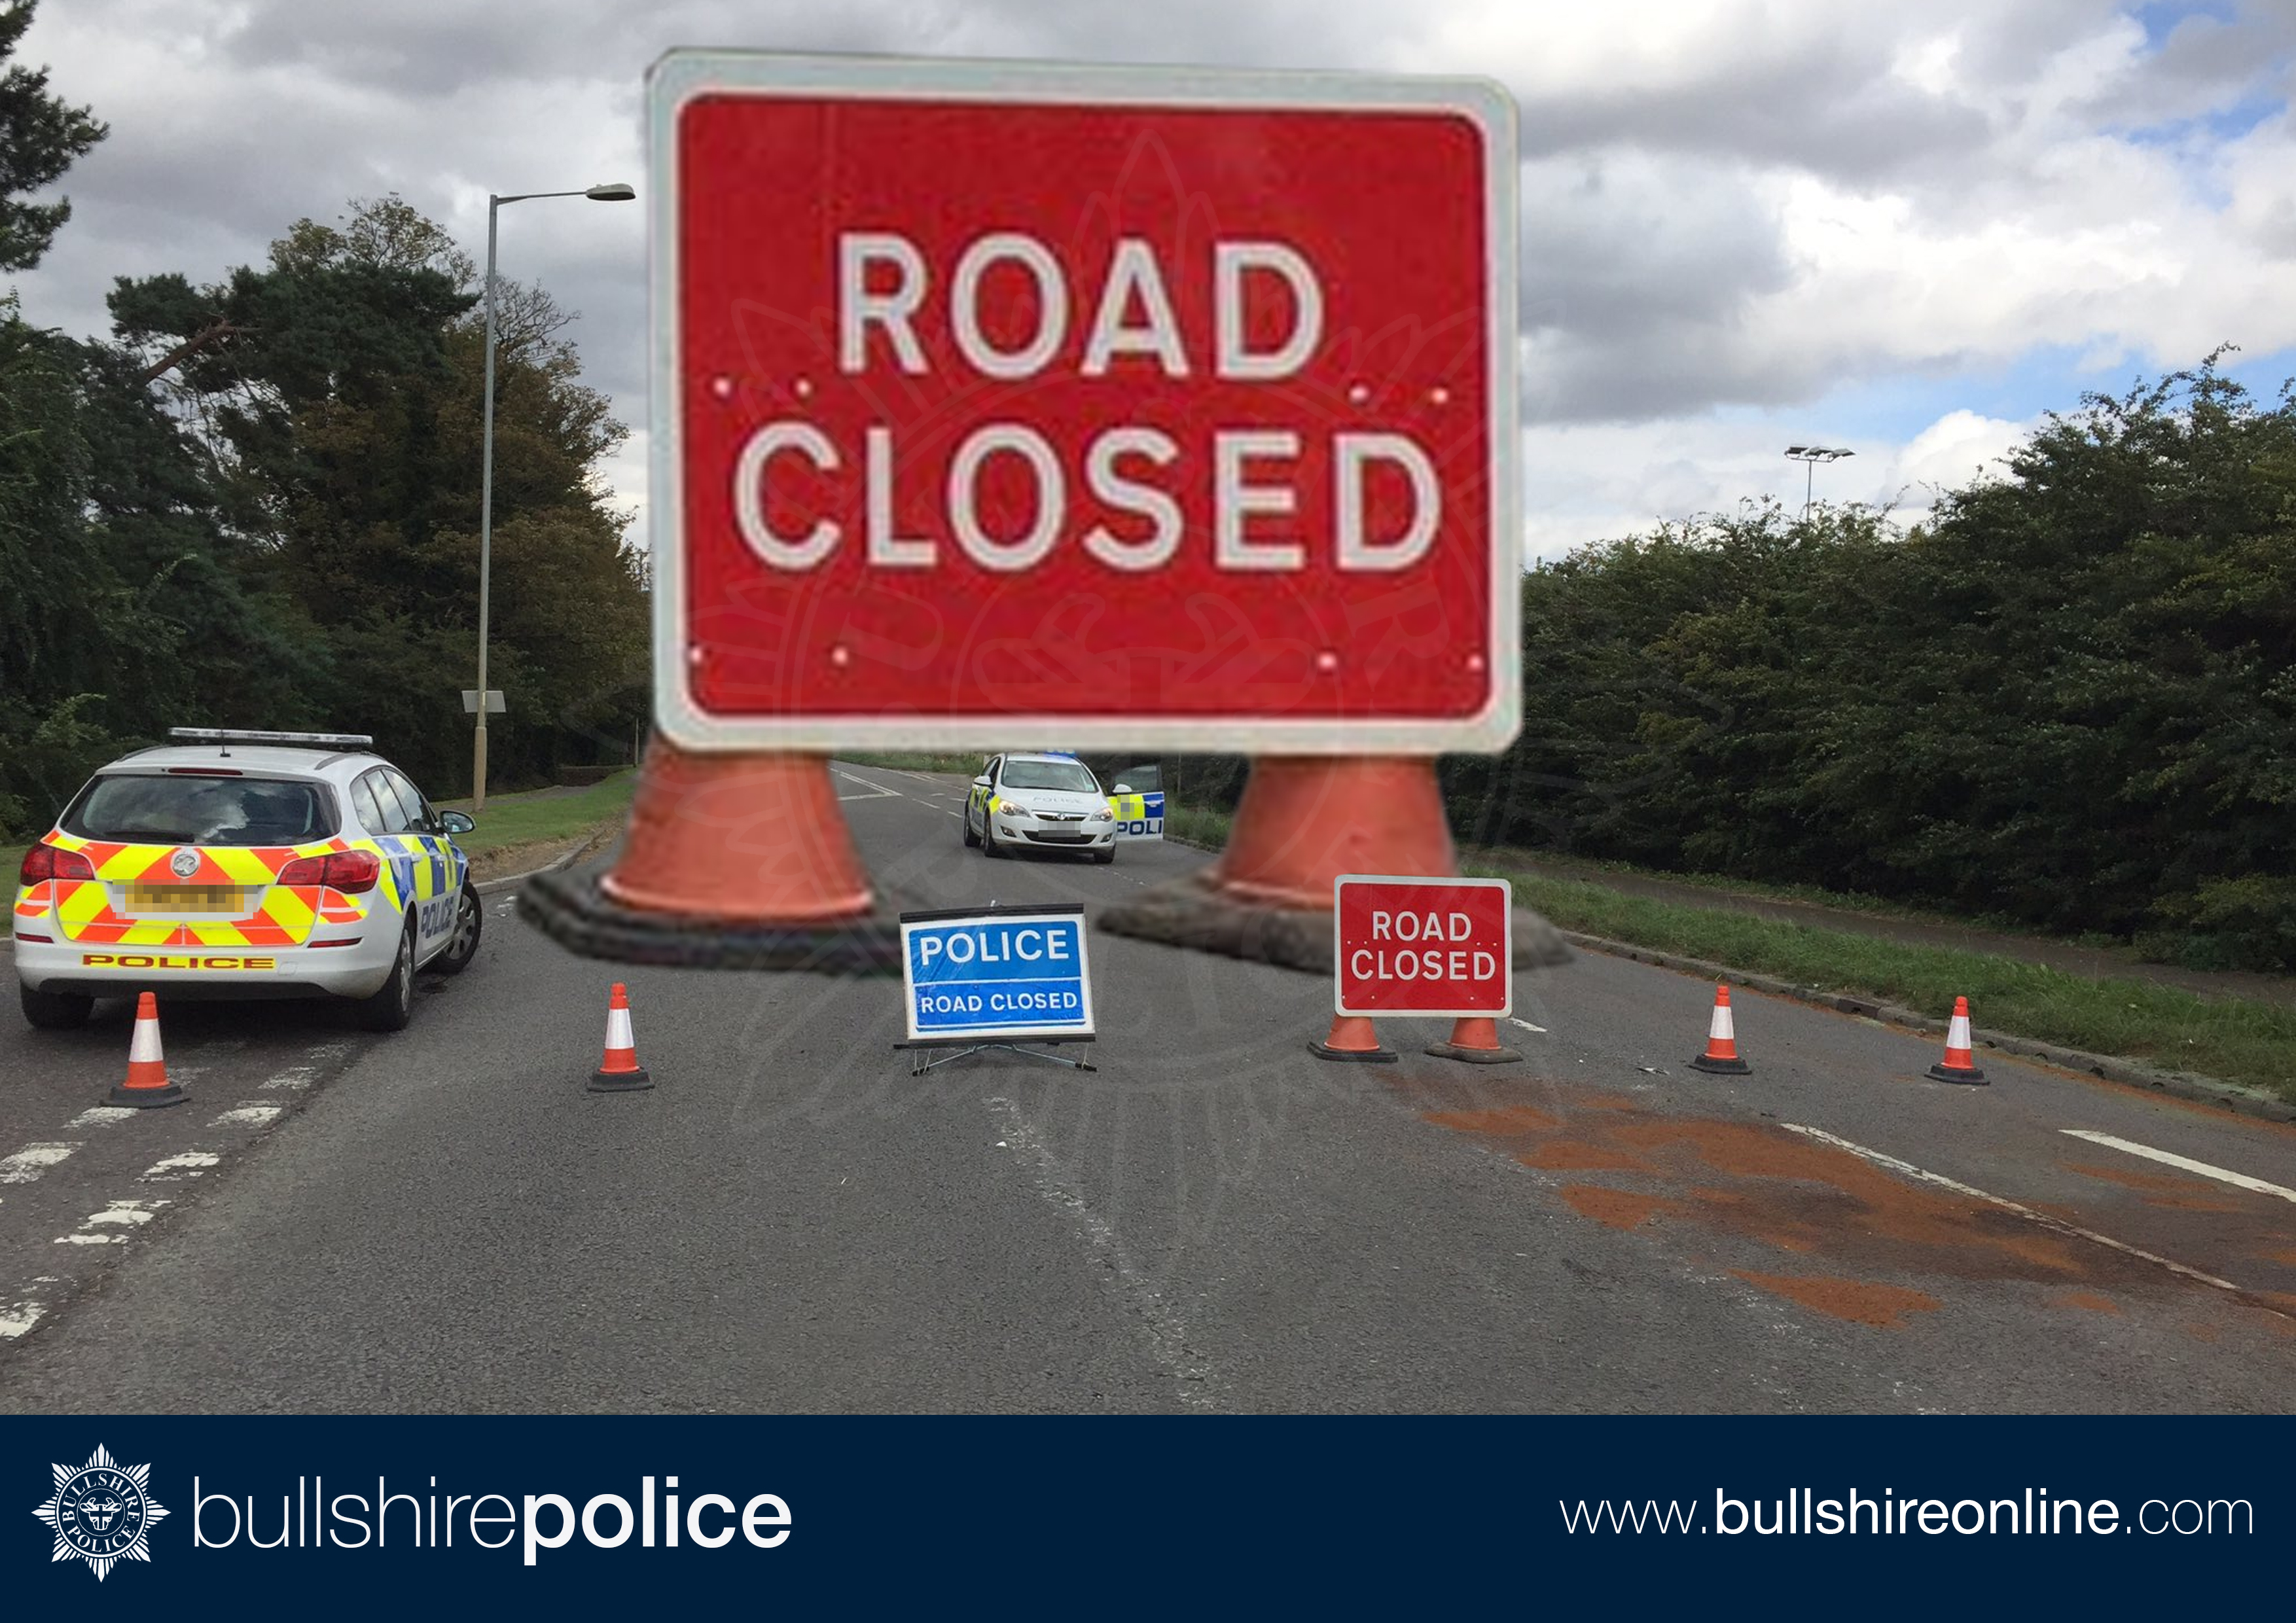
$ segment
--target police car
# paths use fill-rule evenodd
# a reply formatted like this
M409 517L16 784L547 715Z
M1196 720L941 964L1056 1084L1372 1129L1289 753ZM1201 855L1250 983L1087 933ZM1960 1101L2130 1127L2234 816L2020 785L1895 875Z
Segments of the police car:
M86 1020L94 998L153 989L161 996L242 998L328 996L355 999L363 1026L393 1031L408 1023L417 969L457 972L470 963L478 948L483 910L455 836L474 826L464 813L439 813L402 773L373 753L368 735L173 729L174 744L133 751L100 770L23 859L12 915L14 958L24 1015L36 1028L68 1029Z
M1114 862L1118 818L1091 770L1073 757L1049 752L1009 754L991 758L973 782L962 822L964 845L979 848L989 857L1005 857L1012 849L1029 847L1083 851L1099 864Z

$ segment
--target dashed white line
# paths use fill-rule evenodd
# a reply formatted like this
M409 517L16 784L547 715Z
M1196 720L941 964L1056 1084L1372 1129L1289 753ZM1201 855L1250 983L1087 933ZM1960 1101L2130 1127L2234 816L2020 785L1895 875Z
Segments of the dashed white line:
M42 1304L27 1300L0 1307L0 1340L11 1340L22 1336L33 1328L44 1315L45 1309Z
M135 1229L152 1221L160 1209L169 1203L164 1200L149 1201L116 1201L108 1203L105 1209L85 1217L77 1232L57 1237L53 1243L79 1245L127 1243L128 1233L113 1231Z
M1509 1016L1510 1022L1524 1029L1539 1034L1547 1034L1547 1029L1516 1017Z
M80 1146L76 1143L39 1143L29 1144L0 1160L0 1184L15 1184L33 1183L51 1168L70 1157Z
M68 1127L86 1129L106 1126L141 1115L142 1111L133 1107L95 1106L84 1111L67 1124Z
M2068 1128L2061 1129L2066 1135L2222 1182L2234 1187L2296 1202L2296 1191L2240 1173L2094 1130Z
M285 1112L283 1106L256 1103L241 1105L218 1115L209 1125L216 1127L238 1126L266 1127Z
M2154 1265L2181 1277L2231 1292L2242 1293L2242 1288L2230 1282L1933 1172L1814 1127L1791 1123L1781 1123L1786 1130L1833 1145L1882 1168L2014 1213L2054 1232L2095 1243Z
M310 1087L314 1066L299 1066L285 1069L259 1085L263 1090L302 1090Z

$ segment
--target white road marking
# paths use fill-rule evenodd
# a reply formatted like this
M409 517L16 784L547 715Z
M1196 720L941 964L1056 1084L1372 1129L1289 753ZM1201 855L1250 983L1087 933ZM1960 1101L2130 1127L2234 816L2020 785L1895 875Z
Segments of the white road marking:
M45 1313L44 1305L32 1301L23 1301L0 1307L0 1340L11 1340L22 1336L36 1325Z
M2253 1193L2274 1196L2296 1203L2296 1191L2177 1154L2096 1131L2082 1129L2061 1128L2066 1135L2199 1175Z
M137 1227L148 1223L156 1216L156 1208L166 1205L167 1201L115 1201L108 1203L105 1210L90 1216L82 1224L83 1228L102 1225Z
M70 1157L80 1146L76 1143L40 1143L29 1144L0 1160L0 1184L27 1184L36 1181L50 1168Z
M1870 1162L1902 1175L2010 1211L2054 1232L2095 1243L2157 1266L2180 1277L2237 1294L2244 1294L2242 1288L2230 1282L1933 1172L1816 1128L1792 1123L1781 1123L1786 1130L1833 1145Z
M1186 1327L1153 1282L1141 1273L1107 1219L1093 1209L1063 1174L1049 1145L1013 1101L994 1095L986 1102L999 1119L1006 1135L998 1147L1013 1147L1027 1164L1038 1193L1070 1215L1100 1262L1115 1278L1119 1296L1141 1319L1155 1358L1176 1380L1177 1398L1192 1406L1218 1409L1221 1405L1216 1377L1209 1364L1190 1346Z
M310 1087L313 1066L299 1066L285 1069L259 1085L263 1090L301 1090Z
M223 1112L209 1124L215 1127L237 1126L266 1127L284 1113L283 1107L266 1104L245 1104Z
M1539 1034L1547 1034L1547 1029L1516 1017L1509 1016L1510 1022L1527 1030Z
M85 1129L105 1126L141 1115L143 1111L133 1107L95 1106L85 1111L67 1123L68 1127Z
M76 1233L72 1234L57 1237L53 1242L60 1244L101 1244L125 1243L127 1237L123 1234L94 1233Z
M873 798L906 798L901 791L878 784L840 768L832 767L833 774L849 782L859 784L873 792L867 794L850 795L841 794L837 797L840 800L855 800Z
M173 1182L200 1176L207 1169L218 1164L221 1156L214 1152L194 1150L170 1156L156 1163L139 1177L138 1182Z

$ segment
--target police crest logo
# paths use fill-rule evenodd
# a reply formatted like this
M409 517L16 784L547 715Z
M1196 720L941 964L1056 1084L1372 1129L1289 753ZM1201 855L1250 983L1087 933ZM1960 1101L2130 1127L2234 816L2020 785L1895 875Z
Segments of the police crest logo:
M179 878L187 878L196 872L200 865L200 857L196 852L187 849L178 849L170 859L169 865L173 873Z
M84 1466L53 1464L55 1495L32 1512L56 1533L53 1561L85 1560L101 1581L119 1560L150 1561L148 1531L169 1513L148 1492L149 1463L123 1467L100 1445Z

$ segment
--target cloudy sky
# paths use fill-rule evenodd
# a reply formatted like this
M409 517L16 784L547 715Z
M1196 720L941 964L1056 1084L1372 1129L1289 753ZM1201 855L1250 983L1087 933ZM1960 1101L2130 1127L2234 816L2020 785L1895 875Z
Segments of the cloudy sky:
M1820 497L1923 509L1938 485L1965 483L2048 411L2238 343L2234 374L2268 397L2296 367L2296 0L1634 0L1600 8L1569 0L45 0L21 53L111 124L112 135L65 180L76 213L45 264L18 282L29 319L99 332L111 277L176 268L201 280L255 260L296 217L335 217L351 199L397 190L483 253L487 194L643 179L642 73L672 45L1476 73L1503 79L1521 102L1526 515L1537 555L1770 495L1799 502L1805 473L1779 452L1801 440L1852 447L1856 457L1816 472ZM645 417L644 209L564 200L504 211L504 273L542 282L584 316L575 332L591 375L636 428ZM611 471L628 504L644 501L642 431Z

